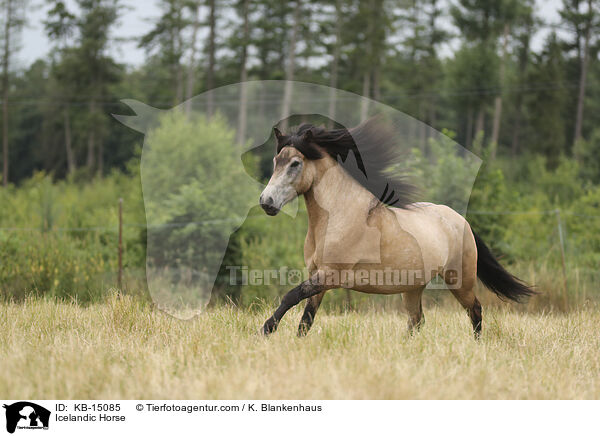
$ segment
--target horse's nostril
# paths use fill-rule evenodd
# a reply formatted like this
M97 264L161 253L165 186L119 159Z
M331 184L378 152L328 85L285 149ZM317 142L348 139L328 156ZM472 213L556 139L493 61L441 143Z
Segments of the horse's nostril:
M273 200L270 196L263 199L262 204L267 205L269 206L273 204Z

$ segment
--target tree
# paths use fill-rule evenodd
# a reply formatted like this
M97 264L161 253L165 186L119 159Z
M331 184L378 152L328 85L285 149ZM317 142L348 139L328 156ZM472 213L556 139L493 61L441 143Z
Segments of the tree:
M450 96L454 103L454 108L458 113L462 127L459 131L461 134L460 138L467 148L471 148L475 136L484 134L484 121L485 111L492 101L493 95L490 95L490 90L494 90L497 83L497 57L495 51L491 51L488 45L480 44L472 46L464 45L458 50L448 66L448 82L451 89Z
M191 21L184 16L187 4L185 0L160 0L160 6L164 12L154 25L151 31L144 35L140 40L138 46L146 48L149 54L155 53L161 66L169 69L169 80L171 83L172 98L173 104L177 104L182 100L183 94L183 69L182 60L185 50L183 36L184 31L189 25Z
M505 27L504 13L507 8L507 4L510 0L495 1L491 2L487 0L461 0L451 7L451 13L455 24L461 32L466 44L465 49L471 50L471 57L479 57L477 64L482 66L492 74L479 74L483 71L472 71L477 77L478 89L474 89L475 97L470 101L469 114L469 131L474 109L477 113L474 135L484 134L486 109L490 102L490 91L500 89L499 83L498 58L496 49L498 37L503 31ZM494 65L495 72L491 73L489 66ZM468 132L467 137L472 139L472 132Z
M190 57L187 74L185 98L186 102L186 112L189 114L191 110L191 98L193 97L194 89L194 78L196 71L196 62L197 46L198 32L200 28L200 16L201 6L199 0L193 0L189 5L193 16L192 23L192 34L190 46Z
M576 49L579 72L578 89L575 118L575 123L573 139L574 144L582 138L582 131L584 111L584 104L590 56L590 48L596 38L596 31L599 25L599 14L597 10L598 4L598 0L585 0L586 8L582 11L582 0L563 0L563 8L560 12L561 17L567 26L571 28L575 39L568 46Z
M76 22L74 15L68 11L64 2L59 0L53 4L44 23L47 36L52 40L57 41L56 49L59 59L54 59L54 66L52 70L54 74L54 84L59 86L51 88L52 93L57 92L65 101L62 108L64 131L64 139L68 172L69 174L73 174L76 169L76 161L73 146L70 108L68 102L72 97L70 82L67 71L62 71L60 63L60 54L68 48L68 40L72 36Z
M9 120L10 132L10 182L17 183L25 177L29 177L36 171L43 170L52 171L58 168L60 161L64 156L64 150L55 148L55 143L47 134L55 131L54 125L57 117L48 116L50 111L61 115L52 102L40 97L47 95L49 88L50 65L42 60L37 60L26 69L11 75L10 110ZM59 176L63 175L63 171L57 171Z
M262 0L254 5L252 1L250 5L255 10L254 17L251 22L250 33L251 41L256 50L256 63L249 72L263 80L282 80L285 76L285 70L286 60L289 55L289 43L290 35L288 22L293 11L289 3L276 0Z
M7 187L9 175L9 124L8 120L9 114L9 92L10 82L9 78L11 63L11 58L16 50L16 46L15 42L17 35L25 24L24 11L27 5L27 1L1 0L0 7L3 12L2 57L2 128L3 134L2 138L3 146L2 144L3 169L2 173L3 179L3 186Z
M215 66L216 44L216 4L215 0L207 0L207 4L209 9L209 18L208 22L209 28L209 32L207 48L207 57L208 61L206 73L206 90L212 90L215 86ZM207 104L208 104L207 111L208 115L212 115L214 108L213 95L209 92Z
M243 145L246 137L247 121L247 89L246 82L248 78L247 70L248 47L250 42L249 9L250 0L241 0L238 5L238 10L242 19L242 35L240 47L240 76L241 88L239 104L240 104L237 133L237 141L238 145Z
M495 158L500 132L502 114L503 96L502 94L505 86L506 78L506 71L508 59L508 52L509 38L514 31L514 27L522 15L531 14L532 5L530 0L504 0L501 2L502 8L498 18L502 25L501 48L502 46L499 67L499 83L500 91L496 96L494 102L494 110L491 139L493 145L491 159Z
M294 73L296 66L296 54L298 37L300 30L300 20L306 18L302 16L302 0L295 0L292 29L287 52L288 54L286 62L285 75L285 81L284 94L282 104L281 119L283 120L282 129L287 129L286 121L289 116L289 112L291 104L292 94L292 82L294 79Z
M548 163L552 166L556 165L561 154L564 150L566 137L565 120L565 110L567 95L564 87L550 85L563 83L565 79L565 61L562 48L555 33L553 33L548 37L542 53L534 55L533 64L527 77L529 83L538 83L547 85L532 93L527 102L527 108L530 115L528 122L533 131L533 150L548 156Z
M519 91L525 87L527 79L527 70L530 63L531 51L531 40L534 33L539 22L533 15L533 8L534 4L531 0L527 0L523 6L516 20L513 32L514 38L514 48L516 60L516 85L518 92L515 93L514 108L514 116L512 129L511 146L511 154L513 158L517 155L519 148L519 143L521 131L523 115L523 93Z
M338 73L342 47L343 43L342 36L342 27L344 24L344 17L342 0L334 0L334 6L335 10L334 17L334 22L333 26L335 30L334 35L334 41L330 49L332 58L330 73L330 79L329 84L330 88L329 97L328 116L331 120L335 120L336 112L336 100L335 102L336 89L338 85ZM334 126L328 126L331 128Z
M391 26L391 21L384 0L371 0L367 1L359 1L357 11L350 24L353 29L362 29L357 32L358 41L356 54L358 58L362 79L362 86L363 104L361 108L361 119L366 119L368 114L368 98L381 99L381 75L382 63L387 45L386 38Z
M435 125L438 111L436 98L437 94L437 89L441 84L444 69L437 52L440 44L448 38L449 34L439 26L439 19L442 13L438 0L426 0L418 2L414 2L407 7L400 9L397 13L396 28L406 34L403 40L404 51L401 55L399 72L404 78L405 85L404 91L416 96L407 103L408 110L422 121L419 134L424 144L425 124Z
M119 81L120 75L120 68L112 58L107 53L110 41L109 37L111 28L117 22L119 11L119 0L76 0L80 13L75 22L77 37L74 47L64 50L62 60L66 76L71 82L72 89L78 96L84 96L84 101L87 107L87 113L80 115L80 121L87 131L87 151L86 164L89 171L96 170L100 176L104 170L104 139L106 135L107 115L101 111L99 106L110 94L109 86Z
M225 118L218 113L211 117L195 114L188 116L178 111L172 111L162 114L157 125L147 137L150 152L145 153L141 168L141 175L144 191L145 209L148 223L156 225L148 231L148 273L150 287L156 278L174 278L177 284L176 290L177 304L194 304L200 301L207 303L214 277L223 261L230 265L239 265L239 259L233 259L225 253L229 240L231 245L240 243L231 234L239 227L258 194L256 185L248 182L244 167L239 160L239 151L235 144L235 135Z
M104 171L104 143L109 134L107 113L101 108L111 96L111 88L121 80L122 69L107 52L112 41L110 37L112 28L118 19L120 8L119 0L77 0L77 15L69 11L65 1L49 1L52 7L44 23L47 35L56 42L52 58L52 65L49 80L52 86L48 88L47 95L54 102L60 104L61 109L58 113L62 121L56 121L57 115L51 111L46 112L46 118L56 120L51 124L63 125L67 168L70 173L74 172L77 165L78 155L85 154L86 167L90 174L95 170L100 176ZM77 106L79 110L71 110L71 106Z
M352 0L323 0L313 2L308 5L311 9L311 16L314 23L316 31L309 30L305 36L307 43L312 49L312 53L321 59L327 59L328 63L322 68L323 75L328 75L328 83L330 88L328 98L328 117L334 121L336 114L336 89L338 87L340 64L343 48L345 43L346 35L342 32L347 25L348 18L352 4ZM318 34L318 38L313 37ZM311 32L313 36L311 39Z

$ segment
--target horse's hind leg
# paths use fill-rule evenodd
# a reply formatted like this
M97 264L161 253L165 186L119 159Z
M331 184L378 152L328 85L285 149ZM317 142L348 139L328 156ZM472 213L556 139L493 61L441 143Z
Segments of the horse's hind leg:
M403 303L409 317L408 322L408 330L411 334L415 329L419 330L425 321L422 309L422 297L423 291L425 287L412 291L403 294Z
M450 288L450 290L455 297L467 311L472 322L474 335L477 340L481 334L482 320L482 310L480 302L477 299L473 290L474 286L474 282L469 280L467 284L463 283L461 287L457 289Z
M463 242L462 253L461 259L447 268L444 273L444 279L448 287L455 297L467 311L472 323L474 335L476 339L480 336L482 325L482 311L480 303L475 296L474 289L477 279L477 254L474 240L468 224L465 229L465 238Z
M308 332L313 324L316 313L326 292L324 291L320 293L309 298L305 307L305 309L298 328L298 336L305 336Z

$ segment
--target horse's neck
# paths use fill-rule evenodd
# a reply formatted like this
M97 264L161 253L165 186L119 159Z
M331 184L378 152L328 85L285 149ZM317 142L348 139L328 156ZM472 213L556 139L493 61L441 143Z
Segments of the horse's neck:
M311 188L305 194L305 199L309 222L309 228L317 238L329 228L346 229L355 231L359 230L355 224L364 222L366 226L366 217L370 209L376 201L375 197L337 164L322 164L318 169L318 174Z

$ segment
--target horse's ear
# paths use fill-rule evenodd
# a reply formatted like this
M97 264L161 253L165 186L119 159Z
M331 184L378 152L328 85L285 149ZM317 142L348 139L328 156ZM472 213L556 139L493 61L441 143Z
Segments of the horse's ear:
M313 139L313 135L311 130L307 130L303 135L303 140L306 142L311 142Z

